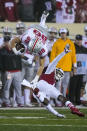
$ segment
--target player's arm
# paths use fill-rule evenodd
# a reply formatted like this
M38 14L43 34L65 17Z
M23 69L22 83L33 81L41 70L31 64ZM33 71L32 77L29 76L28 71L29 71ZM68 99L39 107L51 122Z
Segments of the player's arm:
M45 58L46 57L40 58L39 62L40 64L40 66L39 67L36 75L32 82L31 81L32 84L37 82L44 68Z
M17 45L15 44L20 44L21 42L20 38L18 37L13 38L10 42L11 48L13 48Z
M44 68L45 58L44 56L44 58L40 58L39 62L40 66L38 69L37 74L39 76L40 76Z
M64 51L57 56L48 66L47 70L46 70L45 74L49 74L55 70L53 69L55 69L57 64L66 54L70 52L69 48L69 44L67 44L64 49Z
M72 43L72 57L73 69L73 74L75 74L77 69L77 68L76 55L76 51L74 43Z

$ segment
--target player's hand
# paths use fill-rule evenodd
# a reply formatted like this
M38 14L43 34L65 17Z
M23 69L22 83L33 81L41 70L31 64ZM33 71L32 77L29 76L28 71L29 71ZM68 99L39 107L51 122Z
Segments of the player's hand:
M67 44L64 49L65 53L67 53L71 52L70 47L70 46L71 45Z
M57 117L63 118L66 118L66 116L59 113L58 112Z
M16 50L21 52L22 54L25 50L25 46L22 44L17 43L16 46Z
M46 18L49 14L49 11L45 10L44 12L43 10L43 14Z
M39 77L37 74L36 77L29 83L35 85L36 85L38 81Z

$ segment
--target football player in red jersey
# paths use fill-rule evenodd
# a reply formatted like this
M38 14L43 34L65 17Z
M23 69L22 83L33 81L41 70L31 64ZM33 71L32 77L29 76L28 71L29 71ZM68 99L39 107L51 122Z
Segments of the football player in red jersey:
M63 56L65 56L69 51L70 53L69 46L68 44L67 44L63 52L59 55L50 63L46 69L44 69L42 75L41 74L39 81L36 83L37 84L32 86L31 84L31 88L33 89L33 93L36 99L37 99L46 106L47 109L52 113L58 117L62 117L64 118L65 116L59 113L51 106L49 102L50 98L54 98L56 100L60 101L64 104L70 109L72 113L82 117L84 117L84 114L81 112L80 112L78 108L77 108L68 100L59 92L60 91L56 89L54 85L55 83L55 79L58 80L60 80L63 76L64 74L62 70L57 68L58 69L55 69L57 64ZM22 83L22 85L25 85L30 87L30 83L28 83L25 79Z

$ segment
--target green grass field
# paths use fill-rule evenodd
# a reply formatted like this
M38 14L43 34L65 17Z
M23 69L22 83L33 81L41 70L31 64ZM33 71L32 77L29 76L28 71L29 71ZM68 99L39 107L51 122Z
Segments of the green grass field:
M79 109L82 111L86 114L84 118L76 115L71 114L69 110L67 109L62 109L64 108L58 109L59 108L55 109L62 113L66 115L66 118L57 118L57 117L53 115L49 112L47 110L38 108L22 109L7 109L3 108L5 109L0 109L0 131L87 131L87 109Z

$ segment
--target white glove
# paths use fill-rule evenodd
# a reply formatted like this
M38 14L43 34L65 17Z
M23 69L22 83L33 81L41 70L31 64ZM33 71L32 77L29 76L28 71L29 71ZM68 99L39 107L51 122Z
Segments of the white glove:
M59 113L58 112L57 117L63 118L66 118L66 116Z
M37 84L39 77L37 74L36 76L31 82L31 84Z
M21 84L22 85L33 89L33 91L36 87L36 83L32 84L25 79L24 79Z

